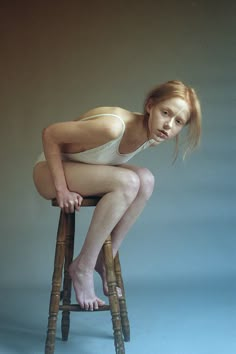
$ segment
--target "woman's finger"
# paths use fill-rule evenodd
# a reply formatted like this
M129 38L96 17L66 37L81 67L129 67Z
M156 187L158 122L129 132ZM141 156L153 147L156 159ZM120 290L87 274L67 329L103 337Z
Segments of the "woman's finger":
M77 209L77 212L80 208L79 202L77 198L75 201L74 207L76 211Z
M79 206L82 204L83 198L81 195L78 195L77 198Z
M63 208L65 213L70 213L70 206L68 202L66 202L65 201L64 206Z
M74 200L69 200L69 212L72 213L74 212L74 208L75 204Z

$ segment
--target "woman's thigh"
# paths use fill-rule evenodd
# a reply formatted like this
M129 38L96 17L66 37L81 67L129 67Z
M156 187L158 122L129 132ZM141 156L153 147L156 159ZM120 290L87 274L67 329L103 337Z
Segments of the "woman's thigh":
M96 195L102 195L110 192L123 185L127 182L127 184L131 183L135 183L139 180L138 176L134 171L124 168L121 166L93 165L76 162L63 162L64 172L69 191L77 192L83 196ZM39 162L34 168L33 176L35 185L40 194L47 199L51 199L55 197L56 193L52 178L48 167L47 162Z
M126 169L128 169L137 173L138 174L140 170L144 169L143 167L135 166L137 165L126 164L122 164L118 166Z

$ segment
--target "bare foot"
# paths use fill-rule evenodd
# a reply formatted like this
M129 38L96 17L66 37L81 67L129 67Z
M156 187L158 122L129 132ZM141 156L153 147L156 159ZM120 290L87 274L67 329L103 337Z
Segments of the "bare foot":
M108 296L108 288L106 276L106 271L104 261L103 253L104 252L100 251L95 267L96 272L99 274L102 280L103 285L103 289L104 295Z
M93 311L94 310L98 309L99 306L104 306L105 302L98 298L95 294L94 288L93 271L89 271L83 269L82 270L77 260L77 262L72 262L72 263L69 268L69 273L72 280L73 285L76 296L76 299L82 309L89 310Z
M103 285L103 289L104 295L108 296L109 295L108 288L107 280L106 276L106 272L103 253L102 250L99 254L95 267L95 269L100 276L102 280ZM122 297L122 292L121 288L117 287L116 288L118 297Z

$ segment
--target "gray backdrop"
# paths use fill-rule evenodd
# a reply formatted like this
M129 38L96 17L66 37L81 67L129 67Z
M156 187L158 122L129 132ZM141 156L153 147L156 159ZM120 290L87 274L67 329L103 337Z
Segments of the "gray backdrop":
M203 120L203 132L201 148L183 163L180 158L173 167L171 163L173 145L163 145L145 152L134 159L133 163L150 168L156 177L156 190L145 211L131 231L121 250L122 264L127 281L143 280L177 282L182 279L196 281L200 279L235 280L236 269L235 254L236 241L235 234L235 130L236 126L235 111L235 65L236 61L235 20L236 7L234 1L217 2L213 1L116 1L92 1L89 6L85 1L34 2L30 1L1 1L1 156L1 212L0 235L1 239L0 270L1 287L7 288L16 287L46 287L50 282L58 211L36 193L32 180L32 166L41 149L41 130L53 122L73 119L90 108L102 105L115 105L141 112L144 97L148 90L155 85L170 79L180 79L196 88L202 102ZM83 239L92 212L87 210L77 219L80 226L77 238Z

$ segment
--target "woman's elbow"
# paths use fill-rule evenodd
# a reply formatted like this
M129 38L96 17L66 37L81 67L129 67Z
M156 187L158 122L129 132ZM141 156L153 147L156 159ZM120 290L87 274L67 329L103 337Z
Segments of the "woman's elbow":
M50 141L54 140L52 138L51 129L49 125L48 127L44 128L43 127L42 134L42 139L43 143L45 143L49 141Z

